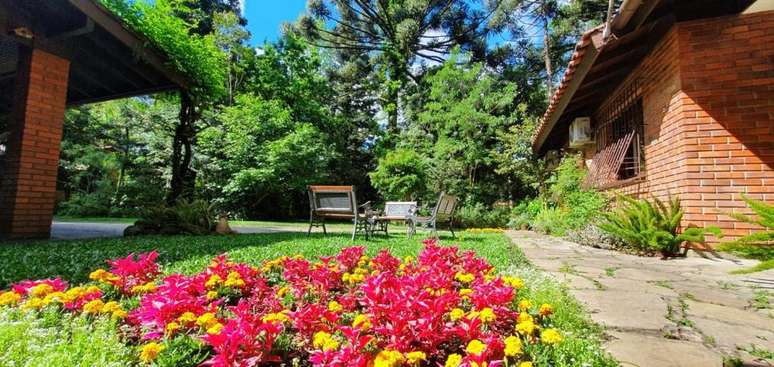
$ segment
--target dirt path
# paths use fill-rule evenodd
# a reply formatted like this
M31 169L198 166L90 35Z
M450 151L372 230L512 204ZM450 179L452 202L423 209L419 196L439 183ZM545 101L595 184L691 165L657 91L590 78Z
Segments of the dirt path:
M705 258L694 254L686 258L664 261L657 258L646 258L582 246L567 241L530 232L515 231L508 234L535 265L564 280L575 296L586 305L595 321L605 326L609 340L605 347L625 366L694 366L701 367L722 366L724 357L731 356L763 366L774 365L774 360L765 360L756 357L774 352L774 309L771 303L774 292L774 271L743 275L730 275L730 271L754 265L756 261L725 258L714 255Z

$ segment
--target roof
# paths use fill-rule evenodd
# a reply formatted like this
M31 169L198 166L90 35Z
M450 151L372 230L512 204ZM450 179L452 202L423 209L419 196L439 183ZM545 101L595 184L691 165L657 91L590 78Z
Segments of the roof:
M604 38L606 31L604 25L589 30L581 36L570 59L561 82L554 93L532 139L533 152L542 153L548 150L562 148L562 138L566 139L572 116L589 116L631 72L671 27L675 22L738 13L751 4L754 0L682 0L678 2L666 0L624 0L612 21L608 36Z
M68 106L147 94L189 86L189 81L170 67L165 54L151 47L149 42L144 36L132 31L117 17L95 0L0 0L0 88L9 88L14 83L19 45L38 48L70 60L70 72L67 101ZM10 96L2 95L0 99L0 116L7 110L12 102Z

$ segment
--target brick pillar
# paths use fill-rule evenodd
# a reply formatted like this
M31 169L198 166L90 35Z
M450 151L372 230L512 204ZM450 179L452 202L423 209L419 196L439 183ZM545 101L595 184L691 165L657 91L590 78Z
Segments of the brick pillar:
M20 49L13 110L9 123L10 137L7 146L7 152L0 176L0 238L48 238L54 210L60 145L66 101L69 69L69 61L41 50L24 48Z

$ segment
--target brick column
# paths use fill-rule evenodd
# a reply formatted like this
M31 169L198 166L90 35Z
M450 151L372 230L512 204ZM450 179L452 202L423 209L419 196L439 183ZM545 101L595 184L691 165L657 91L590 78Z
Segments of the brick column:
M69 69L69 61L41 50L22 47L19 56L13 111L9 123L10 138L7 145L7 153L0 177L0 238L48 238L54 209L60 145L66 101Z

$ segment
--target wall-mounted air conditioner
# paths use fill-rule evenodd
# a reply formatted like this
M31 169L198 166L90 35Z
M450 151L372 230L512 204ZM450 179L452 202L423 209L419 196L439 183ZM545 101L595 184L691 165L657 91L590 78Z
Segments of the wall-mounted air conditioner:
M569 137L570 148L579 148L594 143L593 134L591 127L591 119L588 117L579 117L574 120L570 126Z

